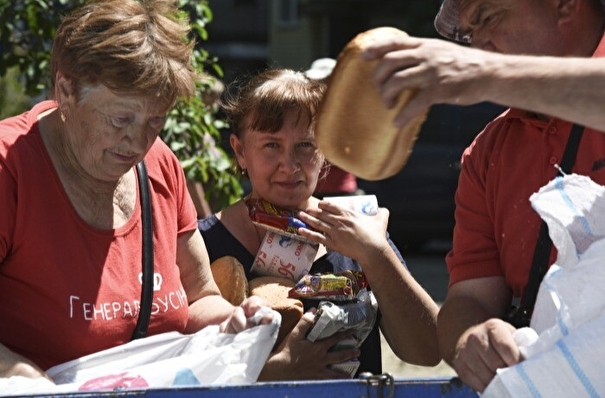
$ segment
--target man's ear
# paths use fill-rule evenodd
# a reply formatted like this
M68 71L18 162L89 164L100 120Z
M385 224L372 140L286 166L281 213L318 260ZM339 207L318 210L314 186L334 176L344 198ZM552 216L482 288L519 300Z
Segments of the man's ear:
M245 156L243 148L243 145L239 137L238 138L235 134L231 134L230 137L230 144L233 150L236 157L236 159L241 169L247 169L246 165Z

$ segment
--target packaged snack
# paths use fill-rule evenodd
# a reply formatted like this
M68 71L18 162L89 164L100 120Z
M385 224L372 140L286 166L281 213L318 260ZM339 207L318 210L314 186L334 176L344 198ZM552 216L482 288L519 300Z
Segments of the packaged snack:
M262 227L276 232L289 237L313 244L316 243L298 234L298 228L302 228L313 229L296 217L296 212L282 207L277 206L263 199L258 199L246 198L245 203L248 208L250 218L253 223Z
M305 275L299 280L294 288L290 290L289 297L296 298L302 298L317 299L337 301L349 301L354 299L361 289L365 288L368 284L364 274L360 271L347 270L339 273L309 274Z
M339 332L352 329L354 331L353 335L357 341L358 347L366 339L374 326L377 315L377 303L371 291L365 289L356 297L356 301L345 303L335 303L328 301L323 301L319 303L315 316L314 325L307 335L308 341L315 341L323 339Z
M336 344L330 351L335 351L353 348L360 347L371 332L377 320L378 306L377 302L372 292L364 288L359 292L354 301L345 303L336 303L329 301L321 301L318 306L316 312L313 326L305 338L310 341L316 341L329 337L336 333L348 330L353 330L353 335ZM355 359L331 365L331 368L347 373L353 378L359 366L359 361Z
M256 275L267 276L267 275L285 277L295 282L308 273L311 268L319 247L317 244L312 244L272 231L268 230L258 251L250 271Z

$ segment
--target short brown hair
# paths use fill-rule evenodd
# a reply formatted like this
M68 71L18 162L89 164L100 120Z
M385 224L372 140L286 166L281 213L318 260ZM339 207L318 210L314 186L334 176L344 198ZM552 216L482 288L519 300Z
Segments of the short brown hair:
M318 107L325 90L325 83L310 79L301 72L288 69L268 69L253 77L240 87L236 94L231 96L223 101L222 105L233 134L241 138L242 132L249 128L256 130L270 132L278 132L282 127L286 116L292 111L296 112L298 118L304 117L312 128Z
M74 82L76 89L86 85L102 84L117 93L125 93L136 96L157 98L169 107L173 105L179 97L194 95L197 76L190 61L194 42L186 38L190 30L187 20L178 11L174 0L93 0L66 17L61 24L54 39L51 57L51 88L54 87L56 76L59 71Z

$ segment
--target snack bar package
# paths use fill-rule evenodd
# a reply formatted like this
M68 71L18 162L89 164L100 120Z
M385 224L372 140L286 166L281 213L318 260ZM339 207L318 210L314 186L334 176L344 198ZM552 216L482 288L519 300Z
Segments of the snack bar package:
M358 293L368 285L365 275L360 271L347 270L339 273L309 274L303 276L289 293L289 297L301 299L300 298L324 300L329 300L337 302L349 301L354 300Z
M308 243L315 244L315 243L298 234L298 228L304 227L311 230L313 229L296 217L296 212L282 207L277 206L263 199L258 199L246 198L245 203L248 208L250 218L253 223L262 227L276 232L282 235L288 236Z

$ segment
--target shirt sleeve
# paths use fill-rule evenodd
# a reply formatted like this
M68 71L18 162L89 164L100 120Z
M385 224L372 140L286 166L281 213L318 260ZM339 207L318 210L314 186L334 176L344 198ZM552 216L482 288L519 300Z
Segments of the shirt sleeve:
M167 202L171 203L172 211L176 210L177 234L180 235L186 232L197 229L197 211L188 190L186 178L182 167L178 159L166 144L159 137L154 144L146 157L151 163L147 165L150 170L150 178L152 172L151 168L155 167L157 175L156 182L157 185L156 190L159 195L172 198Z
M489 125L462 154L462 167L455 198L456 207L455 214L455 224L452 249L445 258L450 275L449 286L464 280L494 276L502 276L503 272L499 260L499 252L494 234L495 233L493 211L490 206L486 189L486 177L493 164L490 159L491 151L486 137L489 133Z

